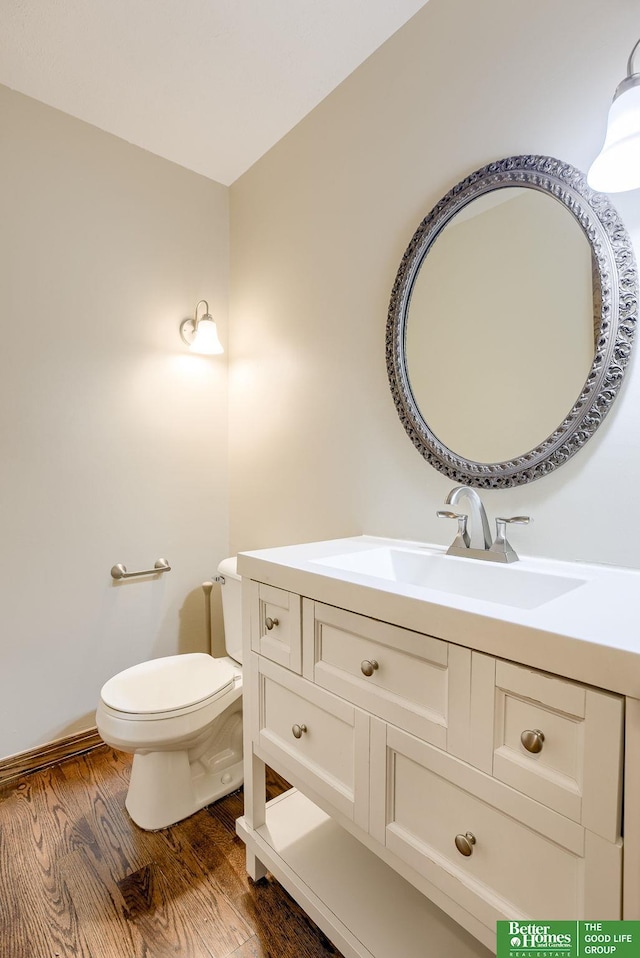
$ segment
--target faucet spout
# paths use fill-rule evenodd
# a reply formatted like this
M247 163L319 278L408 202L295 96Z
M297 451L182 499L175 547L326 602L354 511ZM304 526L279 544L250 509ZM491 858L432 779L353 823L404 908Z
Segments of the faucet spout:
M479 550L490 550L492 542L486 511L479 495L474 489L468 486L459 486L451 490L446 499L446 505L456 505L460 499L466 498L469 505L470 528L469 533L469 548Z

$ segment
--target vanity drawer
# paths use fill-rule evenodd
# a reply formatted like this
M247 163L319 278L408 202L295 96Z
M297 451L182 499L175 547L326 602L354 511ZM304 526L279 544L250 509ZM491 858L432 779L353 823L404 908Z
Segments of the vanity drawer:
M299 778L348 818L363 828L368 828L369 774L369 718L365 713L289 672L265 660L252 656L258 704L253 738L261 757L289 775L293 783Z
M266 584L253 582L251 586L252 590L251 613L251 648L256 652L294 672L301 673L301 600L300 596Z
M624 702L622 697L474 652L472 662L472 751L474 765L612 842L620 836Z
M397 856L455 900L491 929L497 919L530 918L562 919L571 918L614 919L621 918L621 843L611 843L439 750L395 728L376 723L372 731L372 745L377 754L372 777L371 833Z
M316 684L442 748L464 757L468 744L470 651L434 638L343 610L304 599L303 604L303 623L304 675Z

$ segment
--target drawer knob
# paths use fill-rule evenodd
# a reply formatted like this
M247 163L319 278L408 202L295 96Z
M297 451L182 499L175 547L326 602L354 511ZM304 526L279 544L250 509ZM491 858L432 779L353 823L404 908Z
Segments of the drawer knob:
M266 629L269 631L273 629L274 627L279 625L279 620L276 618L267 617L265 620Z
M524 730L521 735L521 742L525 749L531 753L537 754L542 750L545 739L544 733L538 729L533 730Z
M368 677L372 676L374 672L379 669L379 663L374 659L370 660L363 660L360 667L363 674Z
M457 849L463 856L468 857L472 855L473 847L476 842L476 837L470 832L463 834L459 834L455 836L455 844Z
M302 734L307 732L307 726L304 724L294 724L292 727L292 733L295 738L299 740L302 736Z

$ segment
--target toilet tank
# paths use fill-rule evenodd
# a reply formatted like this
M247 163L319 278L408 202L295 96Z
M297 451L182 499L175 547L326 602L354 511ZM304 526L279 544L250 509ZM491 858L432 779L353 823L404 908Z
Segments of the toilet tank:
M219 575L224 578L224 583L221 582L221 588L226 652L231 658L240 663L242 662L242 653L241 578L236 571L238 559L234 556L221 561L217 570Z

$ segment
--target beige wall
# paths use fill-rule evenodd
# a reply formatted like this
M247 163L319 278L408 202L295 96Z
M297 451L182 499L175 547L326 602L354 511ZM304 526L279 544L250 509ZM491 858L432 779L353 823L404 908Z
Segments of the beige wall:
M236 550L366 532L446 543L453 531L434 517L452 483L432 469L413 448L398 419L389 393L384 360L384 334L390 290L404 249L421 218L456 181L492 159L524 152L551 153L585 170L602 143L608 107L638 28L638 1L542 0L533 8L507 0L430 0L425 8L231 188L232 307L232 357L230 399L231 497L231 547ZM489 514L531 514L535 523L512 533L515 547L524 553L640 565L640 519L628 496L640 483L640 379L636 355L614 410L592 441L562 469L526 487L485 493ZM640 241L640 191L615 200L633 237Z
M209 577L228 549L226 357L212 360L189 356L178 338L179 321L191 313L197 299L207 297L227 339L228 238L227 189L0 86L0 305L3 341L0 356L1 513L0 758L91 725L101 683L121 668L153 656L204 648L201 581ZM148 567L162 555L174 568L162 577L113 585L108 570L123 561L130 570Z

